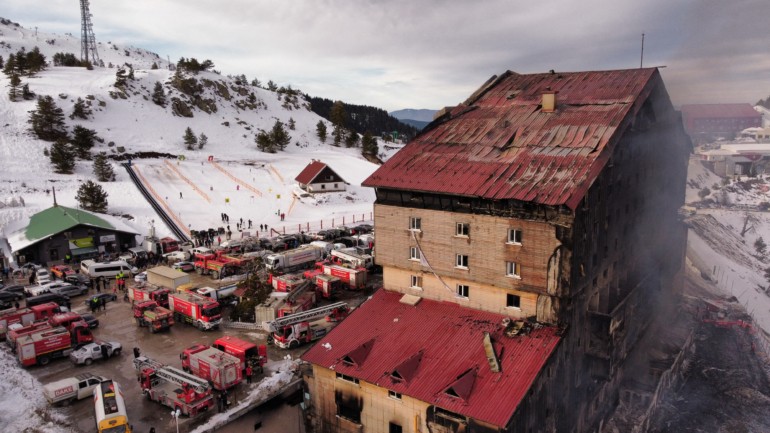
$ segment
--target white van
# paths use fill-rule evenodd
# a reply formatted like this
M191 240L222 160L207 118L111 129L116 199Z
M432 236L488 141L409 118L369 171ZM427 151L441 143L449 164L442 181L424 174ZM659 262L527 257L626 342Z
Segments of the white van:
M81 272L85 275L92 278L104 277L113 278L122 271L127 277L131 277L138 270L122 260L109 262L96 262L92 260L85 260L81 262Z

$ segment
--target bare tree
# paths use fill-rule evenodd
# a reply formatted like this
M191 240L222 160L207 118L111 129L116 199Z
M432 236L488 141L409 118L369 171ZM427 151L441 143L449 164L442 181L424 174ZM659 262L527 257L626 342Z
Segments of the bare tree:
M745 237L745 233L751 233L755 232L756 226L759 222L758 218L753 214L749 212L745 212L744 217L743 226L740 233L741 237Z

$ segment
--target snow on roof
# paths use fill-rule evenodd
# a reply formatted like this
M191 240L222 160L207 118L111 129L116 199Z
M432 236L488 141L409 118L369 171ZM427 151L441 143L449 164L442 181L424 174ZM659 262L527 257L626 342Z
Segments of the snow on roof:
M70 229L78 225L83 225L137 235L138 231L121 219L105 214L97 214L78 209L74 209L62 206L54 206L35 214L27 219L18 220L8 225L4 231L13 252L19 251L48 237Z
M424 299L414 307L400 302L402 294L381 289L335 328L321 341L302 356L303 360L469 417L499 426L505 427L560 340L557 328L544 326L525 334L511 337L504 335L503 315L466 308L451 302L442 302ZM492 373L483 345L484 333L489 333L499 357L500 373Z

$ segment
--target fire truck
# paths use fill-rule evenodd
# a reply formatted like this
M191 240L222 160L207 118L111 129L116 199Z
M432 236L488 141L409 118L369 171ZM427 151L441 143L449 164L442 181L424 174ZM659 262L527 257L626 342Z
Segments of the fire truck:
M168 309L158 305L155 301L150 300L141 302L135 304L133 308L133 315L138 325L146 327L153 333L167 329L168 329L174 324L173 313Z
M331 261L336 264L353 267L354 268L364 268L369 269L374 266L373 256L366 254L359 254L356 252L346 250L335 250L331 251L330 256Z
M6 342L15 354L16 349L16 344L19 338L33 333L52 328L48 321L37 321L25 326L19 327L19 325L14 325L8 330Z
M293 349L302 344L320 339L324 336L341 320L348 315L350 308L346 302L338 302L329 305L293 314L276 319L266 324L268 330L271 334L272 339L277 346L284 349Z
M278 275L272 275L272 274L268 276L268 283L271 284L274 290L280 292L290 292L299 286L305 281L303 277L299 275L294 274Z
M70 331L63 327L45 329L21 337L17 340L16 349L19 361L23 366L27 367L35 365L47 365L51 360L56 358L67 357L74 348L93 340L93 336L87 326L76 326Z
M149 252L151 252L158 256L171 252L179 250L180 248L179 242L173 238L167 237L160 239L154 236L145 237L144 244L145 249Z
M25 308L15 309L17 308L12 308L4 311L0 316L0 340L5 339L10 325L19 324L26 326L36 320L35 313L31 309Z
M214 400L212 394L212 389L208 381L173 367L168 366L141 355L133 360L135 368L139 373L139 383L146 398L158 402L175 410L179 409L182 415L193 417L210 409L214 406Z
M78 313L69 312L58 313L48 318L48 320L41 320L30 324L26 326L13 325L9 331L7 337L7 342L11 348L12 352L15 352L17 342L20 337L47 329L55 328L61 326L71 332L76 328L81 327L89 328L87 324ZM88 336L83 336L82 341L78 344L84 344L92 341L93 337L89 334Z
M190 372L195 375L212 383L214 388L221 391L235 386L241 382L243 378L243 374L239 359L234 356L217 349L203 345L197 344L183 351L180 357L184 371Z
M200 275L209 275L214 279L219 279L226 276L240 273L248 265L254 261L255 256L232 256L226 254L221 250L213 254L195 254L196 259L194 263L196 272Z
M301 311L305 311L315 307L316 301L316 291L307 289L313 287L309 281L305 281L304 284L289 293L283 292L272 292L268 298L261 304L255 307L256 323L271 321L278 317L281 317Z
M170 289L145 284L145 285L129 287L128 292L129 297L132 301L137 302L150 300L154 301L159 305L168 309L169 305L168 296L170 292Z
M173 314L174 319L178 322L185 322L193 325L202 330L210 330L218 327L221 322L221 312L219 303L211 299L192 292L181 292L169 294L169 307Z
M260 373L263 371L263 367L267 362L267 349L265 345L258 346L253 343L231 336L224 336L214 341L211 347L234 356L240 360L241 369L245 370L247 363L254 369L259 369Z

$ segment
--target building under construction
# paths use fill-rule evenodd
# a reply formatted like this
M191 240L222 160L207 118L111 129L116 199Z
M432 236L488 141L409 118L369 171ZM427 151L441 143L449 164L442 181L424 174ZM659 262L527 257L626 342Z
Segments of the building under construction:
M354 432L391 433L414 432L588 432L597 430L618 401L624 381L644 372L627 367L660 304L680 283L687 233L677 214L684 201L689 141L656 68L626 70L529 74L505 73L488 81L465 102L443 110L423 132L363 182L376 190L375 216L376 262L383 267L384 287L302 357L314 366L306 376L310 421L316 432Z

